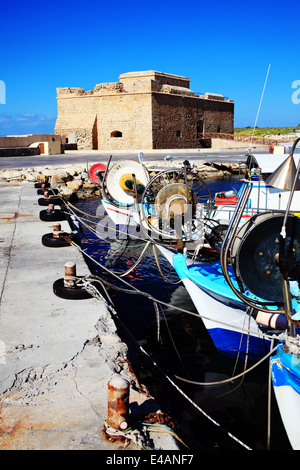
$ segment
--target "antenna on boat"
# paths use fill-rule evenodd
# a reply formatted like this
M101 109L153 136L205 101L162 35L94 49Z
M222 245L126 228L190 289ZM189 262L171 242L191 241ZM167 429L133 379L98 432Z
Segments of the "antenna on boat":
M267 82L271 64L269 64L267 73L263 89L259 105L258 109L254 126L248 151L247 150L248 155L251 155L251 149L254 135L260 110L264 94Z

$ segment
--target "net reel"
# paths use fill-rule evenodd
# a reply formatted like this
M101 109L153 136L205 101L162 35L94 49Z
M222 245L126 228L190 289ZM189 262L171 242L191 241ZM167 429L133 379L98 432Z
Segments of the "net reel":
M238 282L240 286L244 286L256 296L267 301L282 304L284 300L282 288L282 274L295 280L299 280L299 274L297 272L297 265L300 264L300 219L293 215L289 215L287 219L285 244L287 253L282 253L282 240L280 234L283 224L285 213L279 212L274 212L260 213L250 219L239 231L232 248L230 258Z
M109 202L116 205L131 206L135 204L135 192L134 179L133 175L135 175L138 191L141 195L150 178L147 169L141 164L137 162L128 160L124 160L116 163L110 168L103 184L102 189Z
M142 197L141 220L143 229L147 231L149 237L158 240L181 240L185 242L197 242L203 239L204 235L204 220L210 213L212 206L212 198L209 190L206 184L196 173L192 172L187 161L182 169L171 169L160 172L150 180L146 186Z

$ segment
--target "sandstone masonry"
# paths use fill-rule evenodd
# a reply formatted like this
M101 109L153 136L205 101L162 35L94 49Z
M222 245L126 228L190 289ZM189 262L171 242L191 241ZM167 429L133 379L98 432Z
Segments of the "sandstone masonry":
M124 73L119 76L119 82L97 84L93 90L86 91L80 88L57 88L58 115L54 132L66 138L76 140L78 149L88 149L115 150L128 149L201 148L203 133L223 133L234 134L234 105L233 101L225 99L222 95L207 93L199 95L193 92L189 87L190 78L153 71Z

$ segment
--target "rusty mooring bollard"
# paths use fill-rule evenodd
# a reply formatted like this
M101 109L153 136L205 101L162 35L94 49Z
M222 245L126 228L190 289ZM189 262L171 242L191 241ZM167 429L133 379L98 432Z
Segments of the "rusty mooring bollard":
M51 212L52 211L54 211L54 204L50 204L49 203L48 208L47 210Z
M45 199L49 198L49 192L48 191L44 191L44 198L47 198Z
M46 186L46 184L44 183L41 184L41 189L44 190L45 190Z
M112 428L118 430L124 431L128 428L129 412L129 382L125 379L117 375L108 382L108 408L107 425ZM109 434L108 430L105 431Z
M76 264L73 262L68 262L63 266L65 267L64 286L67 287L73 287L75 286L76 270Z
M61 230L61 225L58 223L54 224L53 225L53 238L59 238Z

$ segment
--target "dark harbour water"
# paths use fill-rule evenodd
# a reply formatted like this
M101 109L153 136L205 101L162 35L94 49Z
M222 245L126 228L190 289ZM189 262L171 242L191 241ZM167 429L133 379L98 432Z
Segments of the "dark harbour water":
M235 440L228 437L227 431L253 450L267 450L268 418L269 361L267 360L242 378L225 384L210 386L190 385L174 376L200 382L217 382L239 374L244 370L245 362L228 357L217 351L203 325L200 317L192 316L174 309L173 306L181 307L192 312L196 311L184 287L177 283L178 277L164 257L158 253L160 266L165 276L174 283L168 282L160 275L151 247L149 247L138 266L124 279L137 288L171 305L160 311L160 339L158 339L158 324L153 303L143 296L130 294L109 288L109 294L120 319L137 343L143 347L149 356L160 368L153 367L151 360L144 356L141 364L138 350L134 351L130 359L141 383L145 384L160 405L162 410L170 415L177 425L176 432L192 451L205 450L244 449ZM117 273L122 273L132 266L141 253L145 245L140 241L102 241L91 231L83 225L82 247L94 259ZM272 409L270 427L271 431L270 450L291 450L279 413L273 391L271 395ZM240 183L235 177L219 181L205 180L212 194L216 192L239 187ZM101 200L87 199L76 202L76 207L87 214L95 215ZM103 271L94 263L90 268L94 273L100 275L116 286L128 288L121 282ZM79 217L84 217L84 222L95 229L98 219L78 213ZM222 427L215 426L195 407L194 403L199 407ZM165 378L165 374L189 397L191 401L186 398ZM120 328L120 335L124 334L127 341L126 331ZM253 362L248 361L247 367L253 366Z

